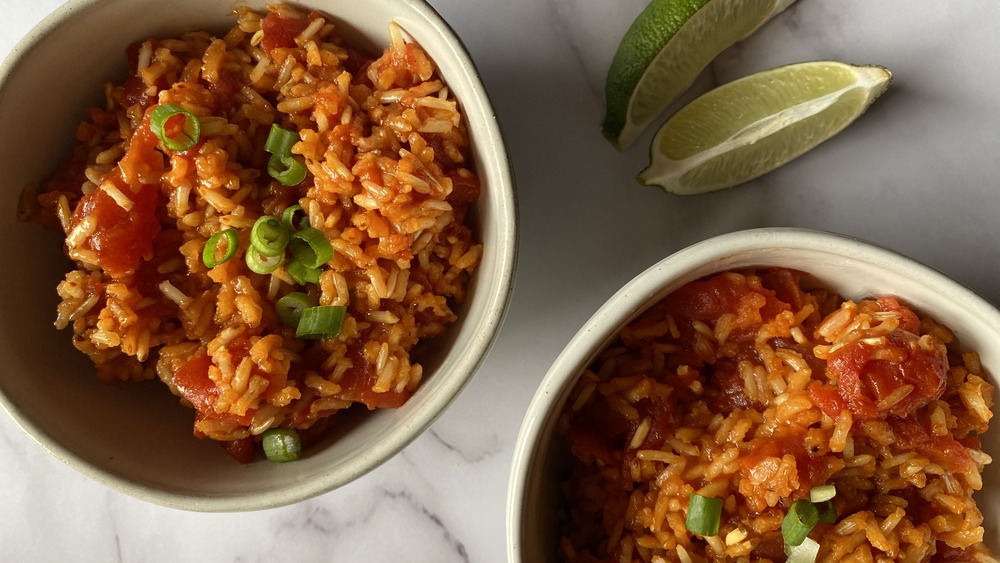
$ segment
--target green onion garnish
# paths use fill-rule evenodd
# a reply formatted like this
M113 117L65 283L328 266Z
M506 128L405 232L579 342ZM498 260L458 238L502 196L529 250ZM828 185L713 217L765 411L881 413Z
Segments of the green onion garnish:
M262 445L267 459L273 462L285 462L294 461L300 458L302 449L301 442L298 432L293 429L269 429L263 433Z
M723 503L722 499L704 496L697 494L691 494L689 501L689 506L686 521L686 528L693 533L708 537L717 535L720 526Z
M173 104L162 104L155 108L150 115L151 130L164 144L169 149L175 151L184 151L194 146L200 138L200 123L197 117L179 105Z
M319 283L321 271L317 268L309 268L297 259L293 259L285 264L285 271L298 285L305 285L308 283Z
M794 546L799 546L817 524L819 516L818 511L815 505L806 499L799 499L793 503L782 522L782 535L787 545Z
M818 521L827 524L832 524L836 522L837 518L837 512L831 500L827 500L820 503L814 503L814 505L817 509L818 515Z
M290 232L294 232L301 229L306 228L310 226L308 216L300 205L296 204L286 208L282 213L281 222L284 227ZM301 212L302 216L296 223L296 214Z
M312 227L308 227L293 234L289 242L289 247L293 256L307 268L318 268L333 258L333 248L326 236L322 231Z
M291 148L299 141L299 137L297 133L285 129L276 124L272 124L269 134L265 142L264 150L269 153L281 156L287 156L291 155Z
M346 313L346 307L330 305L312 307L302 310L300 318L296 328L296 337L313 339L326 338L334 338L340 334Z
M820 546L817 542L808 537L803 540L801 544L797 546L791 546L787 544L784 547L784 551L787 557L787 563L813 563L816 561Z
M811 489L809 494L810 498L809 500L814 503L821 503L830 500L836 496L836 490L835 486L831 484L818 486Z
M202 256L203 263L207 268L212 268L229 260L234 257L237 251L238 243L238 235L235 228L229 228L212 235L207 241L203 249ZM222 256L219 258L219 243L224 240L225 242L225 247L222 251Z
M279 299L276 303L275 308L277 316L280 322L286 326L297 328L301 317L302 311L308 308L316 306L315 302L309 295L299 292L292 292Z
M307 168L300 158L292 155L283 155L273 154L268 161L268 172L270 176L286 186L294 186L299 184L305 179L307 172Z
M260 274L269 274L278 268L285 257L281 255L277 256L261 256L254 246L250 246L246 249L245 258L247 266L254 272Z
M285 229L277 218L269 215L265 215L257 219L251 230L250 241L253 248L262 256L268 257L279 256L283 254L288 243L290 236L289 232Z

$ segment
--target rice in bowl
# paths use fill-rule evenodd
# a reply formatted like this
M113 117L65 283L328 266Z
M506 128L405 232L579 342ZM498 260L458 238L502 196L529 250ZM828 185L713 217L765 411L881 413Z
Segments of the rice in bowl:
M949 329L890 296L850 302L804 281L797 271L773 268L731 271L685 285L630 322L580 377L567 401L558 425L573 454L570 473L562 485L564 501L560 555L570 561L782 561L788 548L781 526L794 502L809 502L810 491L833 486L833 518L810 529L808 542L815 542L819 561L993 561L983 542L983 517L971 494L982 488L982 468L992 460L981 449L978 436L987 430L994 391L974 352L962 349ZM687 520L693 495L721 500L714 533L692 533Z
M410 354L420 341L440 335L451 321L483 252L465 221L467 208L479 197L479 182L468 161L468 135L456 101L424 52L392 26L390 47L375 60L345 44L326 17L277 3L263 13L237 8L237 25L220 38L201 32L138 42L129 47L129 75L123 84L105 87L107 106L93 111L76 133L80 142L69 164L23 199L22 217L63 228L67 252L76 265L61 284L56 326L72 328L74 345L92 358L103 381L160 379L196 411L195 434L221 441L238 460L249 461L262 433L277 427L301 430L306 443L321 436L334 415L359 402L369 408L401 406L419 385L424 373ZM253 225L263 216L278 216L298 204L311 227L323 233L335 253L304 283L288 270L292 257L267 275L253 272L245 259ZM274 302L293 292L306 294L318 307L344 307L343 327L337 337L305 340L279 321ZM191 149L171 150L151 132L150 112L172 103L198 118L201 137ZM273 123L298 135L291 152L309 170L303 182L287 187L269 176L265 141ZM237 233L237 256L211 268L202 260L205 246L211 237L232 228Z

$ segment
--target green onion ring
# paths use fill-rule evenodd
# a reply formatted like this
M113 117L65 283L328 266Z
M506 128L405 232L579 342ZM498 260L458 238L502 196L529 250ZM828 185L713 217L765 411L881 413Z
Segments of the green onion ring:
M229 228L214 234L207 240L202 252L202 260L204 265L208 268L212 268L229 260L235 256L238 248L238 236L236 228ZM221 258L217 258L219 250L219 242L225 240L226 245L223 254Z
M308 283L319 284L320 273L320 269L307 267L297 259L294 258L285 264L285 271L298 285L305 285Z
M150 126L152 131L164 144L169 149L175 151L185 151L196 145L200 138L200 122L197 117L177 104L163 104L156 107L150 114ZM183 125L179 126L171 122L176 119L183 119Z
M303 181L307 174L307 168L300 158L292 155L281 155L273 154L268 161L268 172L270 176L286 186L293 186L297 185Z
M287 156L291 155L291 149L299 140L298 134L289 130L284 129L277 124L272 124L264 147L266 152L276 155L283 156Z
M800 545L816 525L818 521L819 517L818 511L815 505L806 499L799 499L792 504L788 512L783 519L781 529L785 543L791 546L796 546Z
M809 500L814 503L821 503L830 500L836 496L836 485L828 484L814 487L810 491L809 496Z
M262 445L267 459L273 462L286 462L298 460L301 456L302 449L301 440L298 433L295 429L268 429L263 434Z
M291 254L307 268L319 268L333 258L333 247L323 232L313 227L308 227L293 234L288 244Z
M686 520L686 528L693 533L707 537L716 536L720 527L723 504L723 499L709 497L697 494L690 494L689 505Z
M281 264L284 258L282 255L269 257L265 256L261 256L254 246L249 246L246 250L245 257L245 261L248 267L254 272L260 274L269 274L278 268Z
M264 215L257 219L252 228L250 236L250 241L252 246L261 256L268 257L279 256L283 254L290 238L290 234L278 219L269 215Z
M831 500L827 500L820 503L814 503L818 512L818 521L827 524L832 524L836 522L837 518L837 512Z
M307 215L299 203L286 208L282 214L281 220L282 224L290 233L310 226L308 214ZM302 212L302 217L296 222L295 218L297 213Z
M784 547L784 551L787 557L787 563L814 563L817 558L820 546L816 541L806 537L800 545L796 546L790 546L786 544Z
M346 313L346 307L329 305L306 308L302 312L296 330L296 337L309 339L334 338L340 334Z
M302 311L308 308L316 306L315 301L307 294L300 292L292 292L287 294L278 300L275 305L276 314L280 322L286 326L294 328L298 326Z

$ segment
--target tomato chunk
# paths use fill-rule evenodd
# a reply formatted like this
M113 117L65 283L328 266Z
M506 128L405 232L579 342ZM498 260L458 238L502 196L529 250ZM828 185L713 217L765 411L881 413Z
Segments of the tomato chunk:
M889 417L887 422L892 430L895 438L895 445L902 451L915 450L929 459L957 473L969 471L975 467L974 462L967 449L963 445L950 435L936 436L917 420Z
M96 253L98 265L116 279L135 271L143 259L151 258L153 251L153 240L161 228L156 213L156 209L159 187L154 185L144 186L135 194L117 176L110 179L122 194L131 199L132 205L130 210L125 209L103 189L97 189L81 198L71 221L71 229L88 217L93 217L96 222L95 230L87 239L85 245Z
M884 338L884 344L870 344L862 340L851 342L830 355L827 367L827 376L838 381L838 388L841 396L856 419L865 420L877 417L881 411L903 418L941 396L945 388L948 363L945 345L934 341L929 349L911 334L897 330ZM904 386L911 386L912 390L898 401L882 402L891 399L891 395Z
M224 449L237 461L243 464L248 464L253 462L254 452L254 440L250 437L231 441L224 441L220 442Z
M354 348L347 353L351 359L353 366L344 373L338 383L341 387L341 391L335 396L342 399L365 404L369 409L384 408L399 408L412 395L412 391L405 389L401 392L391 388L385 392L377 392L372 389L377 384L378 376L375 366L366 360L361 348Z
M211 358L207 355L193 358L181 366L173 375L173 383L182 396L199 412L211 410L218 395L218 390L215 384L209 377L209 368L212 364Z
M269 55L276 48L296 48L295 38L303 32L313 20L322 16L314 10L307 18L284 18L275 12L269 12L261 22L261 28L263 32L262 47Z

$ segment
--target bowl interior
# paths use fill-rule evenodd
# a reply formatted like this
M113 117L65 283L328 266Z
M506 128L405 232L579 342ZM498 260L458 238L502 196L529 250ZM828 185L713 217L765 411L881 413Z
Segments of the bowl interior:
M485 253L459 313L461 320L442 337L429 342L419 357L428 376L419 391L399 410L355 413L339 418L335 432L295 464L236 464L215 444L192 437L193 412L181 406L159 381L108 387L97 382L92 364L71 346L69 331L54 330L56 286L70 265L61 255L61 237L15 219L20 189L49 175L70 153L76 128L89 106L103 105L103 83L121 81L125 71L124 49L133 41L198 29L223 32L234 24L230 0L134 0L130 2L83 0L66 3L23 40L0 68L0 161L6 183L0 202L0 237L13 242L7 275L0 276L0 400L21 426L58 457L98 481L156 503L193 510L240 510L265 508L297 501L349 482L391 457L426 428L474 374L496 335L507 306L513 275L516 225L512 179L498 125L472 62L447 24L424 2L399 0L317 0L301 4L332 15L346 39L376 55L388 42L388 23L393 19L428 52L461 104L469 124L475 166L483 185L481 200L471 210L471 220ZM246 4L263 8L264 0L248 0Z
M516 444L508 501L508 552L510 561L531 563L555 560L558 544L559 483L567 463L567 448L555 431L556 421L579 374L617 335L618 330L651 305L690 281L721 271L754 266L783 266L809 273L814 281L849 298L890 294L902 297L912 306L950 327L964 347L978 352L994 384L1000 368L1000 311L967 289L930 268L886 250L856 240L832 234L794 229L760 229L724 235L699 243L661 261L631 281L602 306L565 348L544 378L529 407ZM984 470L984 490L975 495L985 518L986 543L995 551L1000 545L1000 531L996 522L1000 512L1000 468L995 463ZM994 427L982 437L984 450L996 459L1000 454L1000 433Z

